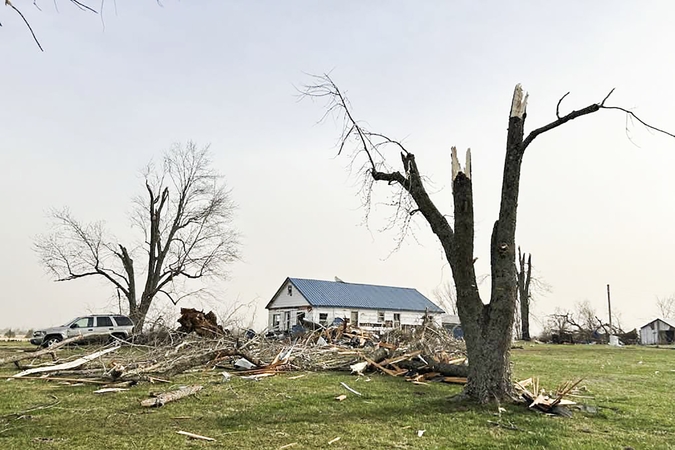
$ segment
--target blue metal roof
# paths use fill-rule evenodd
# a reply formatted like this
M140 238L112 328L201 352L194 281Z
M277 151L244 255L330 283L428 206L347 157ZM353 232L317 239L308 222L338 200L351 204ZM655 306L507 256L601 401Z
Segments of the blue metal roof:
M388 310L413 311L425 312L428 308L428 312L443 313L444 311L415 289L407 288L327 281L295 278L288 278L295 287L307 300L313 306L354 308Z

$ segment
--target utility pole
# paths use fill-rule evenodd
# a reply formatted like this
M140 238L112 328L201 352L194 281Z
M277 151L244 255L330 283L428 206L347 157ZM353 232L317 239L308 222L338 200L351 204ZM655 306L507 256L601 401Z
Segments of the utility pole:
M611 303L610 290L610 286L611 285L607 284L607 295L608 305L609 319L609 323L610 333L612 333L612 320Z

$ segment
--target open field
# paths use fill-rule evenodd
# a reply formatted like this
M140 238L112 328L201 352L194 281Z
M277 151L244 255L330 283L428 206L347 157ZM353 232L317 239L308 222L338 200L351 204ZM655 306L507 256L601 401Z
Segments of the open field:
M294 450L320 448L360 449L386 448L417 449L549 448L554 449L675 449L675 414L672 406L675 395L675 350L642 347L614 348L603 346L555 346L526 344L523 350L513 350L515 379L539 376L542 386L553 389L561 382L582 377L589 399L578 399L593 407L589 412L575 412L572 418L550 417L512 405L503 405L506 410L499 419L496 406L480 407L450 402L447 397L460 391L461 387L437 383L426 386L418 386L393 377L371 374L370 381L343 373L308 373L302 378L292 379L298 372L274 376L255 382L236 378L224 383L220 371L195 373L174 377L173 385L198 383L205 386L200 394L154 409L141 408L138 403L152 392L167 390L171 385L142 384L122 393L94 395L95 386L71 386L32 380L4 380L16 372L9 365L0 369L0 449L53 448L81 449L104 448L137 449L158 448L189 448L277 449L285 445ZM215 438L216 442L195 441L177 434L179 429ZM0 355L24 344L4 343L0 345ZM351 394L339 385L342 380L361 393L362 397ZM333 398L346 393L349 398L339 403ZM339 441L329 446L328 441L338 437ZM502 422L503 428L488 422ZM426 430L421 438L417 430Z

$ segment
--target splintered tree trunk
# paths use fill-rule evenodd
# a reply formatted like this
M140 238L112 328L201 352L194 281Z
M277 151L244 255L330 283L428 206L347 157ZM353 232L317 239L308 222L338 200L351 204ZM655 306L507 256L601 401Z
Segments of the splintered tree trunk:
M526 101L519 86L516 86L509 121L499 217L493 228L491 242L491 296L489 304L483 304L478 292L473 262L474 222L470 159L470 153L467 154L466 169L462 172L454 148L453 153L453 192L455 219L455 238L452 246L445 249L457 287L458 311L463 328L469 362L469 375L465 393L482 403L512 398L510 355L517 291L517 272L515 262L515 234L520 175L523 153L523 135Z
M519 261L520 269L518 273L518 287L520 303L521 333L521 339L525 341L530 341L531 339L529 331L529 315L530 293L530 284L532 272L531 263L531 254L527 255L521 254L519 246Z

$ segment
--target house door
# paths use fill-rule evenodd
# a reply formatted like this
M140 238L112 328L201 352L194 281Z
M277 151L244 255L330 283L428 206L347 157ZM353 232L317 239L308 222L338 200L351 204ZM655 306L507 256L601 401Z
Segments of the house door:
M291 326L290 321L291 317L291 313L290 311L286 311L285 313L284 311L284 323L285 327L283 328L286 330L290 330Z
M358 320L358 311L351 311L350 319L350 323L351 325L356 327L359 325Z

